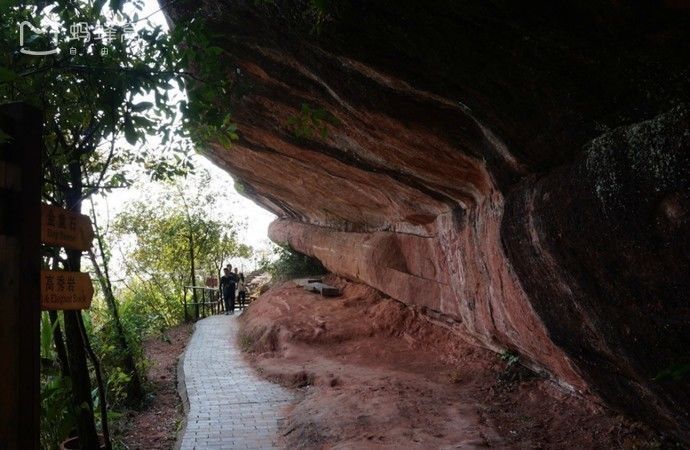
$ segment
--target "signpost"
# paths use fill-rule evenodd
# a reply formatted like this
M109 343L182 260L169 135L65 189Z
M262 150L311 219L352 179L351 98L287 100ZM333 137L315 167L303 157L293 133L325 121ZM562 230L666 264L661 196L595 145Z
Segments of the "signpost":
M94 291L91 280L88 274L76 272L42 270L41 275L41 310L72 310L89 309ZM91 246L94 235L91 222L88 216L50 205L41 204L41 239L44 244L75 250L88 250Z
M47 245L82 251L90 248L94 236L89 217L53 206L40 204L42 182L41 161L43 154L41 113L24 103L0 105L0 129L10 136L10 140L0 143L0 450L18 449L35 450L39 449L40 371L39 327L41 310L72 310L89 308L94 291L88 274L75 272L41 270L41 241Z
M94 290L89 275L84 273L55 270L43 270L40 274L40 305L42 310L62 310L67 348L67 358L72 386L72 399L75 410L75 422L82 448L98 448L98 443L94 421L86 353L90 353L98 381L102 412L106 409L99 364L88 342L88 338L84 332L80 310L90 306ZM93 235L89 218L75 212L49 205L42 205L41 237L45 244L67 249L66 269L79 270L82 256L81 252L90 248ZM67 191L66 198L69 205L79 206L80 200ZM104 433L108 441L107 422L103 422ZM74 163L69 163L69 167L72 171Z
M94 292L91 280L88 274L79 272L41 270L41 309L45 311L48 310L70 310L89 309Z
M59 246L74 250L80 250L84 251L89 249L94 238L94 234L91 223L90 218L85 215L76 213L54 206L43 204L41 206L41 239L44 244L55 246Z

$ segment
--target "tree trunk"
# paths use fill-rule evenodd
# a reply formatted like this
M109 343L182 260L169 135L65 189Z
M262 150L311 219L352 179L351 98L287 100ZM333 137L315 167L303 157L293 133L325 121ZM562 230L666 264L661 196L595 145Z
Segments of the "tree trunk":
M75 409L75 416L81 450L97 450L100 446L96 430L94 418L93 403L91 395L91 384L86 359L85 346L80 329L79 318L81 311L64 311L64 322L70 372L72 383L73 402ZM80 163L78 159L69 164L72 187L67 193L67 206L69 210L77 213L81 211L82 184ZM79 271L81 267L81 251L67 250L68 269L72 271Z
M80 331L85 344L85 348L91 360L95 372L98 389L100 408L102 431L106 450L112 450L112 445L110 439L110 435L108 423L106 390L102 375L100 363L89 342L86 329L84 325L83 318L82 316L77 316L79 320Z
M53 328L53 339L61 371L62 377L69 377L70 373L66 348L61 328L58 322L58 316L57 311L49 311L49 316L51 324Z
M191 286L195 286L196 275L195 272L195 263L194 240L194 236L189 207L182 192L178 186L178 192L183 203L188 227L188 236L190 260L190 266ZM199 308L196 289L192 289L193 300L195 304L195 318L198 319L199 315Z
M91 396L91 385L86 360L84 345L79 328L79 316L82 311L64 311L65 332L68 351L68 357L72 382L73 401L75 409L75 416L81 449L87 450L96 449L99 447L93 413L93 404Z
M53 331L53 339L58 360L61 370L62 377L69 377L70 373L67 353L63 336L58 317L57 311L51 310L48 313ZM58 258L54 256L52 263L52 270L59 270Z
M189 217L188 215L189 233L188 239L189 241L190 267L191 285L195 286L196 275L195 272L195 260L194 243L194 239L191 227L191 224L189 224ZM192 287L193 298L195 305L196 318L198 319L199 315L199 308L197 296L197 290Z
M119 349L122 353L122 358L121 363L125 372L131 376L130 380L127 384L126 392L127 404L130 406L136 406L141 404L144 394L140 378L132 352L119 316L116 300L114 296L108 270L107 261L103 260L103 271L100 267L93 252L89 252L90 259L95 270L115 327L117 342ZM103 247L101 243L101 237L96 226L96 234L102 256L103 254Z
M120 318L117 303L115 298L109 273L109 259L105 252L105 247L98 223L94 212L93 218L94 228L99 250L103 263L102 271L92 250L89 253L92 263L96 272L115 326L119 346L123 356L121 363L125 371L131 377L126 389L126 401L129 406L137 406L141 404L144 398L144 391L142 385L141 378L137 369L133 353Z

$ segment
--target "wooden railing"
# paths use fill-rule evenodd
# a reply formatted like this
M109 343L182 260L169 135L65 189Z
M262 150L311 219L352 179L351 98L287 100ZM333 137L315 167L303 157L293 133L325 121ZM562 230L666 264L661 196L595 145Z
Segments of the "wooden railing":
M205 317L210 314L216 314L220 313L223 307L219 289L210 287L200 286L184 286L183 290L184 292L183 300L184 304L184 317L186 322L192 319L188 310L189 306L193 308L193 320L197 320L201 317ZM191 293L190 301L188 301L188 294Z

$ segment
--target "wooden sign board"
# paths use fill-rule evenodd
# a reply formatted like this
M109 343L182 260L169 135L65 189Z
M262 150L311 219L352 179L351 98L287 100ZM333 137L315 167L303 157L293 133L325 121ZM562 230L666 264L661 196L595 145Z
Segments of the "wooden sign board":
M48 310L72 310L89 309L94 292L93 286L89 275L85 273L76 272L41 270L41 309L45 311Z
M59 207L43 204L41 206L41 239L44 244L55 246L60 246L74 250L88 250L91 246L94 236L90 218L88 216L72 212Z

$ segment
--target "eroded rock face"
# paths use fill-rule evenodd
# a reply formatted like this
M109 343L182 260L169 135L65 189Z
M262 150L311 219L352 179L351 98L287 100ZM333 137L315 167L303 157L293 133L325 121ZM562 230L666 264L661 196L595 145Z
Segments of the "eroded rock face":
M690 141L688 13L681 2L630 6L615 2L428 2L334 2L322 13L309 8L309 1L175 3L169 12L174 22L200 6L219 39L238 89L224 100L238 123L242 138L230 149L211 143L207 155L235 176L241 191L281 217L270 229L271 238L320 259L332 272L366 283L407 304L427 308L456 322L466 335L488 348L515 350L571 390L596 395L609 404L689 439L688 378L666 379L658 375L687 363L690 340ZM308 131L313 117L328 135ZM335 120L320 121L313 111L327 111Z

